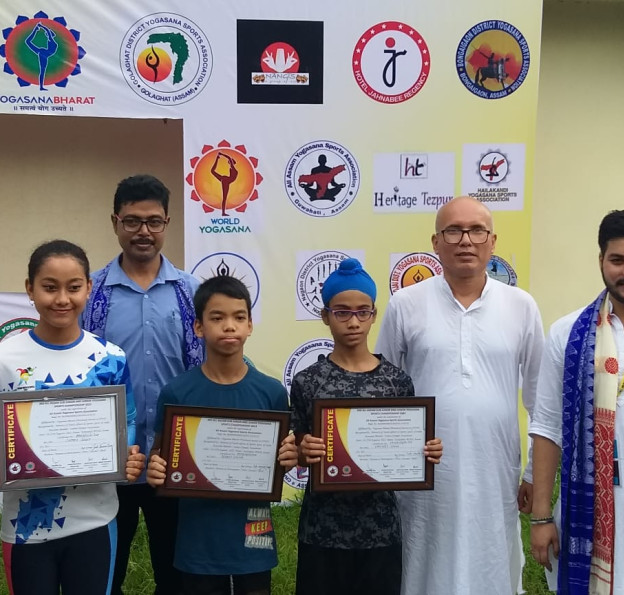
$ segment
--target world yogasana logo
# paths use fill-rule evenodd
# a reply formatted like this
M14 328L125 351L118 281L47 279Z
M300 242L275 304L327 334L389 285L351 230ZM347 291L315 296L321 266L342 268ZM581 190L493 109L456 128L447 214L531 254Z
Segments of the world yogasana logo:
M13 27L2 29L2 35L5 41L0 47L0 56L6 59L3 69L5 73L16 76L18 84L22 87L37 85L40 91L48 91L50 86L64 88L68 83L69 77L81 74L81 68L79 62L86 54L84 48L78 45L81 35L79 31L67 28L67 23L64 17L60 16L50 19L47 13L40 11L31 18L24 16L18 16Z
M242 145L232 146L228 141L222 140L216 147L212 145L206 145L202 148L201 155L193 157L190 161L192 172L187 175L186 182L192 187L191 199L202 203L203 210L207 213L219 211L223 217L229 216L229 211L245 213L249 202L256 200L259 196L257 187L263 180L262 175L257 172L258 159L252 156L248 156L246 147Z

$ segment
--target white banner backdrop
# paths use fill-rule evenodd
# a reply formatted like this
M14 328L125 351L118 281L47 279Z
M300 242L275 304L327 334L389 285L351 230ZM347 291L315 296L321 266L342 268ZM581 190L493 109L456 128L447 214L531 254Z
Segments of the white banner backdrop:
M246 351L259 367L277 377L299 346L328 332L319 320L318 290L331 266L313 268L314 278L302 279L305 257L335 253L360 255L378 284L380 312L394 289L392 254L428 253L435 212L460 190L475 194L496 211L500 261L514 263L513 279L523 286L528 278L533 165L542 0L441 0L428 4L397 0L375 3L355 0L296 2L146 0L87 3L82 0L4 0L0 5L0 114L184 119L184 142L184 162L186 268L200 278L226 272L242 277L253 294L256 329Z

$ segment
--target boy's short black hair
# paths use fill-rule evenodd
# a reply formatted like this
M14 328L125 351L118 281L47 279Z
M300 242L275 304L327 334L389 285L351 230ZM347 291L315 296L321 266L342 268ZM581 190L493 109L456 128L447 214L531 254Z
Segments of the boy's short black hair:
M139 202L146 200L152 200L160 203L166 215L168 215L169 198L170 194L169 189L158 179L151 175L141 174L126 178L119 183L114 198L114 213L118 215L121 209L125 204Z
M598 241L600 249L600 253L604 255L607 249L608 242L611 240L624 238L624 210L612 210L603 219L599 227Z
M234 277L226 275L220 275L204 280L194 295L194 306L196 319L201 320L206 305L212 296L216 294L222 294L232 298L245 300L248 316L251 321L251 297L249 291L242 281Z

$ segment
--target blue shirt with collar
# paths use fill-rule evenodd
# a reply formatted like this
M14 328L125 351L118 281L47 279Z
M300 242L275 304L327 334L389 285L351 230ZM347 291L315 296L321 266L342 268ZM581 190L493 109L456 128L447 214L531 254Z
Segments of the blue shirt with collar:
M182 278L192 296L197 289L200 282L190 275L176 268L165 256L161 254L161 265L156 277L147 289L143 289L128 277L121 267L119 257L112 262L105 283L112 288L105 328L104 338L122 348L126 354L133 386L137 413L136 420L136 442L143 453L149 454L154 442L158 396L163 386L171 380L185 371L183 331L182 318L174 286L175 281ZM145 481L143 473L139 481ZM101 270L94 273L94 277L99 274Z

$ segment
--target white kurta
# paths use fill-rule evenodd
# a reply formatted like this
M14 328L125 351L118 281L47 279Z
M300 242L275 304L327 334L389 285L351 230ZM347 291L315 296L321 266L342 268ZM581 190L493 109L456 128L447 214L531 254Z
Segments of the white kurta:
M537 395L533 419L529 428L531 434L546 437L561 447L562 423L562 383L565 352L571 328L583 309L581 309L558 320L552 325L544 351L538 384ZM624 515L624 458L623 454L624 440L624 394L618 395L615 420L615 436L619 452L620 485L614 488L614 503L616 528ZM624 595L624 569L621 558L624 551L624 530L616 530L614 546L614 583L613 595ZM611 314L611 320L617 351L619 366L619 379L624 369L624 328L619 318ZM556 590L558 565L556 560L552 559L553 573L546 572L550 590ZM560 498L553 513L560 533Z
M414 383L416 396L436 396L436 433L444 442L444 454L435 474L435 490L428 492L404 492L398 494L403 533L403 595L509 595L516 592L521 572L521 543L518 528L517 494L521 468L521 449L518 419L518 389L522 372L524 406L532 413L543 340L541 320L536 303L526 292L488 278L481 297L466 310L454 297L445 279L439 276L401 290L390 299L378 339L377 350L409 373Z

